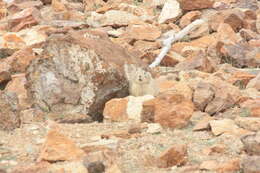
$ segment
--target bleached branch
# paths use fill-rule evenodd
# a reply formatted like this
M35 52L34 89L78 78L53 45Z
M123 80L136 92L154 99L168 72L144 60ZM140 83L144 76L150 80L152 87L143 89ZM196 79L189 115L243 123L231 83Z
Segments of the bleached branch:
M197 27L205 22L204 20L199 19L194 21L184 28L179 32L178 33L173 35L169 37L163 41L163 47L159 55L155 58L154 62L149 65L150 68L156 67L156 66L160 64L160 63L168 52L170 50L172 43L177 41L181 39Z

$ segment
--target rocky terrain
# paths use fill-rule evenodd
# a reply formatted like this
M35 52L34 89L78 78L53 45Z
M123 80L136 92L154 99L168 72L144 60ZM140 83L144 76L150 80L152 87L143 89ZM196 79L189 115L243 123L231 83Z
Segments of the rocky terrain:
M260 2L256 0L25 0L0 0L0 173L214 173L260 173ZM158 90L158 95L129 96L129 82L123 68L126 63L145 69L151 73ZM152 66L162 51L169 50L158 65ZM180 37L177 37L198 20L203 22ZM166 45L168 38L177 39L172 43Z

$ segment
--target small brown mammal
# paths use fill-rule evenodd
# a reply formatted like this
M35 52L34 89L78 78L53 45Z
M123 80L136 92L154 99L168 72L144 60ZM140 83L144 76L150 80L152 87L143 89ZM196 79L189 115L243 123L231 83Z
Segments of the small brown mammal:
M135 65L131 64L125 64L124 67L124 72L125 70L126 77L129 83L129 91L130 95L135 96L151 95L156 96L158 92L158 88L151 74L151 73L148 72L144 70L140 67L136 67Z

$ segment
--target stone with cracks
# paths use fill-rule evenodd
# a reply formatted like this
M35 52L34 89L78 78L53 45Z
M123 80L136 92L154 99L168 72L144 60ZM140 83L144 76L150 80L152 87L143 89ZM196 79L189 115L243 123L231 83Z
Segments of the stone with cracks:
M35 105L36 106L47 112L59 113L65 115L68 113L78 113L87 114L91 116L93 120L101 120L105 102L115 97L122 97L127 95L128 91L127 82L124 76L123 69L123 64L127 62L130 63L134 62L137 63L137 60L133 59L131 55L122 48L108 40L107 36L101 32L85 30L86 31L72 31L65 35L52 35L46 43L44 47L44 51L42 57L33 61L27 71L28 89L30 98L33 98Z

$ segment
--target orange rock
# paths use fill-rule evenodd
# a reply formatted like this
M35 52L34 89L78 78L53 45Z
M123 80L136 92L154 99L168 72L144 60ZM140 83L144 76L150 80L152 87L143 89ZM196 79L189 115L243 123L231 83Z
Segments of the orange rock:
M32 60L36 58L36 56L35 56L33 51L32 48L28 47L29 48L22 49L16 52L10 57L8 58L12 59L11 67L11 71L17 73L17 72L24 73L27 67L28 67Z
M51 1L51 5L52 9L56 12L60 12L68 10L67 9L64 3L63 4L61 0L53 0Z
M250 113L251 116L256 117L260 117L260 99L256 99L254 100L248 100L240 104L241 107L244 108L249 109Z
M129 38L137 40L146 40L153 41L160 37L161 33L161 31L156 27L150 24L146 24L144 25L132 25L128 27L126 31L122 36L124 38Z
M30 27L39 23L40 19L40 14L39 10L33 7L29 8L27 8L22 11L15 14L11 17L8 21L11 31L16 32L17 32L25 28L26 28Z
M180 0L180 4L182 9L185 10L195 10L207 8L212 8L213 6L214 1L210 0L192 0L194 1L186 0Z
M182 16L182 18L180 20L180 24L179 24L181 28L183 28L188 25L195 20L199 18L200 18L200 17L202 13L199 11L193 11L189 12Z
M187 146L185 145L174 145L167 150L162 153L158 160L158 167L161 168L166 168L171 167L177 165L175 166L180 166L186 164L187 160Z
M174 91L167 91L163 93L162 93L156 98L146 102L143 105L142 119L148 121L153 121L160 124L164 127L176 128L180 128L185 127L188 123L189 119L190 119L194 109L194 105L193 104L190 100L185 98L182 94L178 94Z
M25 109L30 107L31 105L29 102L27 95L27 91L25 87L26 81L25 74L17 74L12 76L12 81L8 83L5 89L7 91L16 93L17 97L18 97L19 103L22 109Z
M256 40L252 39L254 40L250 40L249 42L249 45L255 47L260 47L260 39Z
M242 37L241 37L235 33L233 29L232 29L230 25L223 23L221 24L220 24L217 31L218 35L217 36L218 40L226 43L237 43L242 40Z
M55 161L68 161L80 159L85 155L85 152L81 149L77 147L75 143L62 134L54 130L52 130L48 132L45 143L43 144L38 160L41 161L43 160L52 162Z
M105 119L108 119L114 121L126 121L128 118L127 111L126 113L127 108L128 98L119 98L117 99L113 99L107 102L106 102L103 114Z
M212 170L212 171L217 169L218 168L218 164L217 161L213 160L206 160L208 161L203 161L200 165L200 169L203 170Z
M3 36L3 41L2 46L5 48L16 49L20 49L25 47L26 45L25 41L19 36L17 34L13 33L8 33Z

